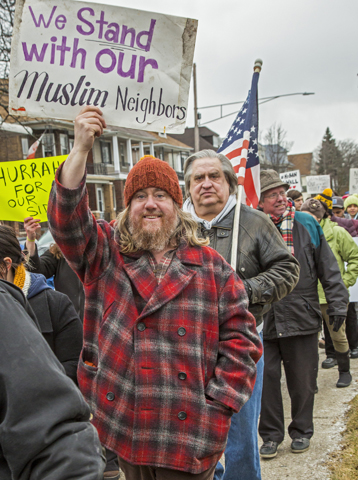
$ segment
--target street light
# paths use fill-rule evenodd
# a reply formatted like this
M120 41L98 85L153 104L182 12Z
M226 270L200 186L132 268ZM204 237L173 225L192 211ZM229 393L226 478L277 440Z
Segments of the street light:
M245 101L239 101L237 102L233 102L222 104L213 105L201 107L196 110L195 114L195 118L198 118L198 110L208 109L211 108L220 107L220 117L206 122L201 125L205 125L238 113L238 111L232 112L223 116L222 112L222 108L226 106L238 104L243 104ZM259 105L276 99L282 97L301 95L306 96L315 94L312 92L301 92L299 93L294 93L278 95L268 97L264 97L259 99L258 100Z

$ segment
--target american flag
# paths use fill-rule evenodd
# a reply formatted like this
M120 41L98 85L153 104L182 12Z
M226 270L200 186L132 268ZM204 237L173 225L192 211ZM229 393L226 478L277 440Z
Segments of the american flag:
M237 116L221 146L219 147L218 152L224 154L231 162L238 177L238 184L243 185L244 189L242 197L242 203L246 203L249 206L256 208L258 204L260 196L260 169L258 147L258 113L257 90L259 72L253 74L251 89L248 94L247 98Z

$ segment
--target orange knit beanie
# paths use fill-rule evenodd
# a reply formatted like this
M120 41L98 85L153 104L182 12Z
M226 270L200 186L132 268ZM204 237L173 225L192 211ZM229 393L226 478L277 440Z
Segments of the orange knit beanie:
M181 208L183 203L183 198L181 189L180 189L178 177L173 168L166 162L152 156L146 155L130 170L125 185L124 194L125 206L128 206L134 194L139 190L151 187L155 187L165 190Z

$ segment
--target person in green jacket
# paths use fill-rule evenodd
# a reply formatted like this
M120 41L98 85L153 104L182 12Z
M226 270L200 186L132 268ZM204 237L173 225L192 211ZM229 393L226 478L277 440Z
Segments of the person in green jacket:
M321 226L325 237L337 260L345 286L348 288L354 285L358 276L358 247L348 232L343 228L339 226L328 218L328 210L326 204L316 199L310 198L302 205L301 210L314 216ZM352 381L352 377L350 373L350 367L349 346L345 329L345 321L330 323L327 311L327 303L322 286L319 281L318 288L319 300L322 314L332 339L336 352L339 374L339 379L337 383L337 387L348 387Z

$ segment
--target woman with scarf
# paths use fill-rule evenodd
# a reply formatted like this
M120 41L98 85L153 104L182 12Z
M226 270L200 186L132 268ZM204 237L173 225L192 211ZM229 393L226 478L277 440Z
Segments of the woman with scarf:
M47 284L44 275L27 272L25 267L26 261L15 233L11 227L0 225L0 277L16 285L22 290L37 318L43 336L71 379L77 383L76 374L78 361L82 345L82 324L71 302L66 295L51 289Z

